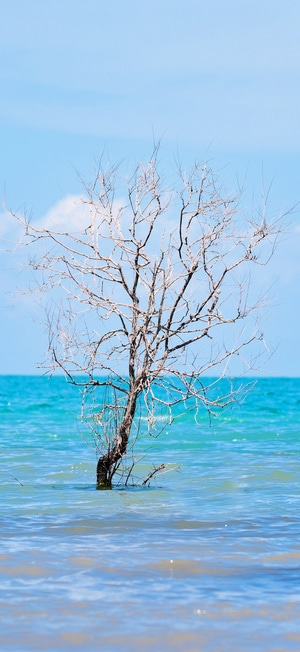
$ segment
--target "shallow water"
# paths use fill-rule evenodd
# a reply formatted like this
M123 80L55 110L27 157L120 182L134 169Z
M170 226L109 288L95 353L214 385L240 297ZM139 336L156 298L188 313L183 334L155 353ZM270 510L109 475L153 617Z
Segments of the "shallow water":
M300 379L261 379L243 404L224 414L210 426L205 419L198 428L190 415L180 420L149 449L149 462L181 464L178 470L158 477L150 488L120 487L110 491L95 491L95 453L83 440L76 416L81 408L78 394L67 386L63 379L0 377L1 442L0 583L0 644L2 650L87 650L102 649L106 651L168 650L218 652L246 651L265 652L297 652L300 648L300 520L299 501L300 479Z

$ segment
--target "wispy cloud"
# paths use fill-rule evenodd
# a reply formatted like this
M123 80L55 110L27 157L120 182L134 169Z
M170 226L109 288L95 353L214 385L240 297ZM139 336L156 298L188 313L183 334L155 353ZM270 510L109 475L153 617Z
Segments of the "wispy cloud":
M79 195L67 195L52 206L38 222L35 222L35 226L39 228L49 229L61 231L76 231L85 227L85 223L89 215L89 210L88 205L83 203L83 197Z

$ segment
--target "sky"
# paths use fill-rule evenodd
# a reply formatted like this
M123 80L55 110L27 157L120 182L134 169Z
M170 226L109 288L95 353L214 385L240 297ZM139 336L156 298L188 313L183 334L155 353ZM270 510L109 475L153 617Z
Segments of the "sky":
M132 165L150 156L154 139L162 139L161 158L166 169L171 169L178 156L186 167L198 160L209 160L213 167L224 170L230 191L237 181L246 185L249 199L270 187L270 209L281 214L294 207L286 222L285 233L268 268L262 271L270 286L270 300L265 316L265 338L274 352L259 374L281 376L300 376L299 330L300 306L300 216L298 204L300 200L300 52L299 43L300 3L296 0L209 0L151 0L51 0L50 4L36 0L8 0L1 7L0 71L1 79L0 114L0 192L2 207L0 215L0 374L38 374L37 364L43 359L47 345L38 300L23 293L26 282L23 254L14 251L10 242L17 234L8 219L7 208L17 212L28 211L37 221L61 207L68 197L82 193L78 174L89 179L103 151L115 162L125 159Z

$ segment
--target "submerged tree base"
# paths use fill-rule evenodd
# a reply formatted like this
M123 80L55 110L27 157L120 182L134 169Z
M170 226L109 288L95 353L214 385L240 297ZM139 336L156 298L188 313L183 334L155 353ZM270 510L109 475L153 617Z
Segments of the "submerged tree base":
M113 478L119 467L123 456L123 452L120 452L119 447L117 444L114 448L104 455L99 458L98 460L96 472L96 485L97 489L112 489L112 482Z
M115 487L120 489L120 486L125 487L131 486L132 487L138 487L142 488L149 487L152 480L159 474L163 474L168 472L177 470L180 468L179 465L170 463L163 463L158 466L153 466L151 470L144 479L138 478L133 479L131 472L134 466L134 463L130 470L126 469L123 469L123 473L121 470L121 478L126 478L124 482L115 483ZM97 475L96 490L112 490L113 486L112 479L108 479L107 477L100 479L100 474L98 474L99 462L101 462L100 467L102 469L102 460L100 457L97 467ZM131 483L128 482L129 478L131 478Z
M108 484L102 483L97 483L96 486L96 490L111 490L112 488L112 483Z

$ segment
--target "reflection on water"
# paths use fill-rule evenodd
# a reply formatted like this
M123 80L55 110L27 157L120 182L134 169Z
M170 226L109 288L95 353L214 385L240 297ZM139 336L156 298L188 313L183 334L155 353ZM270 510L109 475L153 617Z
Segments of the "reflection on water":
M64 419L57 417L56 404L52 401L55 385L43 385L45 396L39 388L39 408L34 410L34 379L26 391L31 391L30 428L17 408L3 419L0 529L0 557L1 649L28 652L34 650L103 650L110 652L177 650L181 652L295 652L300 649L300 616L299 413L300 381L260 381L259 394L211 428L201 430L201 437L193 427L182 422L172 430L172 446L164 438L151 453L151 462L181 462L180 470L159 478L152 488L124 488L103 492L96 491L93 482L95 467L93 453L74 432L73 415L66 411ZM279 394L295 407L294 412L276 407L278 414L270 427L264 410L258 410L266 398L266 408ZM11 405L17 404L17 394L11 389Z

